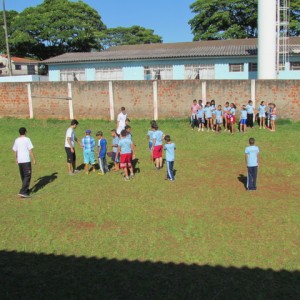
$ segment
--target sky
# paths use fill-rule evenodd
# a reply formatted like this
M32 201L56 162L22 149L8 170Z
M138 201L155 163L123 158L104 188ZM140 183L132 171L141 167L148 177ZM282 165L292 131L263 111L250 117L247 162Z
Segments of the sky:
M154 33L162 37L164 43L183 42L187 42L192 41L193 37L188 21L194 17L189 7L194 1L192 0L106 0L82 0L97 11L101 17L102 21L108 28L112 28L120 26L125 27L130 27L134 25L138 25L149 29L153 29ZM23 11L25 8L43 3L43 0L5 0L5 6L6 10L15 10L19 12Z

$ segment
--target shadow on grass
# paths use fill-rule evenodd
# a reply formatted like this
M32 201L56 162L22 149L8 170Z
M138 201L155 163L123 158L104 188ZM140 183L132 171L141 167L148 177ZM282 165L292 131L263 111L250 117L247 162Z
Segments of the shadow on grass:
M0 295L1 299L300 299L300 272L276 271L269 269L265 270L257 268L254 269L203 265L204 266L144 261L146 262L100 258L90 258L70 256L37 254L31 253L0 251L0 270L1 274Z
M47 185L51 183L56 180L58 176L56 175L59 173L55 172L50 175L47 175L39 178L34 182L36 182L35 184L30 190L31 193L36 193L40 190L42 189Z
M244 186L247 191L247 176L243 175L244 174L239 174L238 179Z

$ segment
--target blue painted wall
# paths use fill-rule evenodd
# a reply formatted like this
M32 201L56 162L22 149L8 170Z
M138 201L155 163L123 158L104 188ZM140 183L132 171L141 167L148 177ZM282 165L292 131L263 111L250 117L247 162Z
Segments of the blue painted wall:
M106 62L71 64L49 65L49 81L60 81L60 70L71 69L77 69L81 68L85 69L86 79L88 81L92 81L96 79L96 68L123 68L123 80L144 80L144 66L167 65L173 65L173 80L181 80L185 79L184 66L188 64L211 64L215 65L215 80L232 79L257 79L257 72L249 72L248 66L250 62L256 63L256 57L241 57L231 58L225 57L223 58L179 59L157 60L126 61L114 62ZM286 70L280 72L277 79L300 79L300 71L289 71L289 63L287 63ZM243 72L229 72L229 64L233 63L244 63L244 68ZM290 61L300 61L300 58L295 57L291 57Z

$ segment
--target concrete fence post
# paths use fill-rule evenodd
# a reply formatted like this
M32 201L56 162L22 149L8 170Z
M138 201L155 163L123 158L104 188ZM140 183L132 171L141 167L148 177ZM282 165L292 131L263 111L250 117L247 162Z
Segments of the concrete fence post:
M33 119L34 115L33 114L33 108L32 97L31 88L31 84L27 84L28 98L29 111L29 115L30 119Z
M71 120L74 119L73 105L72 96L72 84L70 83L68 83L68 97L69 111L69 115Z
M207 95L206 85L206 81L202 81L202 103L206 104L204 103L206 103Z
M114 103L113 86L113 82L111 81L109 81L109 99L110 115L110 120L113 121L114 121L115 117L114 119Z
M158 120L158 94L157 87L158 89L157 81L153 81L153 102L154 116L154 120Z

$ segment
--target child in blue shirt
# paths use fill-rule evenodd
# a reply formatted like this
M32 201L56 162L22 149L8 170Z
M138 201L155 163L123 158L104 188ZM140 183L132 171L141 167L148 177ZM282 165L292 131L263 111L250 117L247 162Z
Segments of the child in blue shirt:
M94 153L95 141L93 137L91 137L91 130L86 130L86 136L83 138L82 139L83 155L84 157L85 171L88 176L89 172L89 164L91 164L93 169L93 172L95 172L95 157Z
M174 175L174 169L175 151L176 147L174 143L171 140L170 136L168 135L167 134L164 138L165 142L164 149L166 152L166 159L167 171L167 175L166 179L173 181L175 180Z
M251 100L249 100L247 106L246 104L247 116L247 127L253 128L254 127L254 123L253 122L255 110L253 105L253 101Z
M199 108L197 112L198 122L198 127L199 125L198 131L204 131L204 125L205 121L204 118L204 113L203 106L201 105L199 105Z
M207 102L206 107L204 109L204 113L205 119L207 123L207 131L209 131L209 129L213 130L213 126L212 113L212 109L210 105L210 102Z
M221 128L223 123L223 115L222 106L220 105L218 105L218 107L213 113L215 117L216 131L216 133L220 133L221 132Z
M242 105L241 115L240 120L240 132L244 132L244 133L246 132L247 122L247 110L245 105Z
M258 159L259 149L255 144L255 139L250 137L249 142L249 146L245 148L245 159L247 166L248 173L247 180L247 190L256 190L257 186L256 185L257 178L258 164Z
M117 155L118 146L119 140L120 140L118 135L115 129L114 129L110 131L113 139L112 144L112 160L114 163L113 171L119 171L119 157Z
M107 164L106 158L107 146L107 142L105 138L103 138L103 133L102 131L98 131L96 135L99 138L98 143L98 157L100 172L98 172L98 175L103 175L109 171Z
M259 118L259 122L260 126L259 129L263 128L264 129L265 129L265 125L266 111L266 104L265 106L264 101L261 101L261 102L258 108Z

